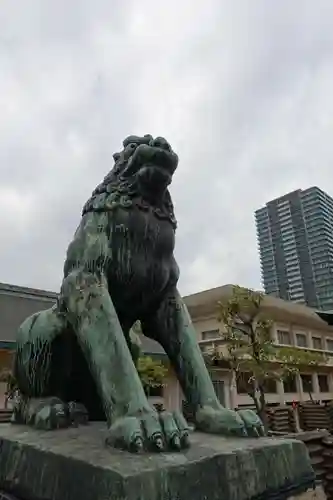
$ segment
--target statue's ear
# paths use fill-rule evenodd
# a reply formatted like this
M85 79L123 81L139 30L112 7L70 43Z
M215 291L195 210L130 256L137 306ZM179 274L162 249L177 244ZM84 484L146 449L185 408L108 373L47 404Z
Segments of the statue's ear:
M114 153L113 156L113 158L116 164L117 160L118 161L121 155L121 153Z
M148 145L153 139L151 135L147 134L142 137L133 135L129 136L125 139L124 138L123 145L125 149L129 144L134 144L139 145L144 144Z

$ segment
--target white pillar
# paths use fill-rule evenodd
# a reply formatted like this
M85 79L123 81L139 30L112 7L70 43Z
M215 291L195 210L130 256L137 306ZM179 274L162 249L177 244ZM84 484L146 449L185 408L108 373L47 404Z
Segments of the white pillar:
M276 384L277 386L277 392L279 397L279 401L282 406L285 402L284 393L284 386L282 381L281 380L277 380Z
M312 338L312 336L311 331L307 330L306 333L307 346L309 347L313 347Z
M320 400L320 390L318 378L318 374L317 373L313 373L312 376L313 394L315 400Z
M332 393L333 393L333 377L332 373L329 373L328 376L328 382L329 392Z
M296 337L295 330L294 332L293 325L291 324L289 324L289 332L292 346L297 346Z
M302 382L300 374L296 374L295 376L296 380L296 386L298 394L300 401L304 401L303 388Z
M272 340L275 344L279 344L278 343L277 328L275 323L274 322L271 328L271 336Z
M302 430L300 424L299 411L298 407L294 409L293 410L295 421L296 432L300 432Z
M238 404L237 403L237 395L238 397L237 389L236 376L234 371L231 372L230 381L230 408L233 409L237 408Z

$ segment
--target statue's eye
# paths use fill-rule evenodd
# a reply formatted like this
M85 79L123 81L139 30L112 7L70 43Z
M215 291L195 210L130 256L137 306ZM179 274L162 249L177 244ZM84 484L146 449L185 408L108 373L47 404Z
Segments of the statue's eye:
M156 137L151 143L151 144L153 147L157 147L163 149L167 151L171 151L171 147L167 141L162 137Z
M123 156L124 159L127 160L131 157L135 150L136 150L137 146L135 143L129 143L131 144L127 145L124 151Z

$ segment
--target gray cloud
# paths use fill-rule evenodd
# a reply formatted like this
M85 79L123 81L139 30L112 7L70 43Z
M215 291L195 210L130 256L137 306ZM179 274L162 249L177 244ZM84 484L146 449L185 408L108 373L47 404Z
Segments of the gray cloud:
M79 221L82 205L112 165L112 153L118 149L124 136L131 133L149 133L166 136L180 155L180 165L172 188L179 224L176 254L182 271L181 292L188 293L229 282L258 287L260 280L253 211L271 198L296 188L318 185L333 195L331 164L333 156L332 127L333 105L332 89L333 79L333 4L326 1L297 0L286 2L209 0L205 3L193 0L170 1L162 6L150 0L138 2L123 0L70 1L18 0L14 2L2 1L0 12L0 167L1 173L0 196L0 281L58 290L66 247Z

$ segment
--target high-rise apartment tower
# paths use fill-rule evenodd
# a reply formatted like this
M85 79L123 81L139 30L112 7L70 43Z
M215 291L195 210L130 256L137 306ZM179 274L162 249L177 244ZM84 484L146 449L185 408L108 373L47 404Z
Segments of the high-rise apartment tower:
M333 310L333 198L317 187L312 187L305 190L297 190L269 202L264 207L257 210L255 214L261 265L262 280L265 293L274 295L286 300L304 303L311 307L323 310Z

